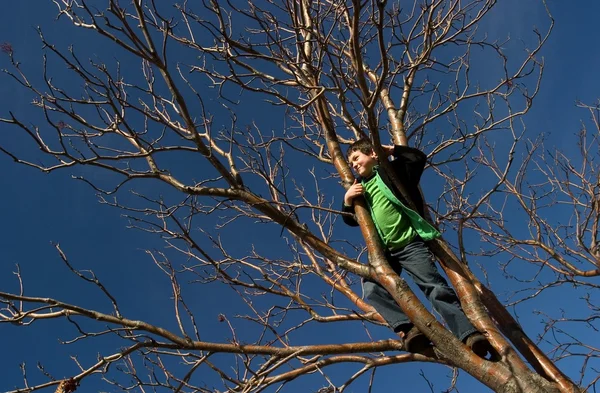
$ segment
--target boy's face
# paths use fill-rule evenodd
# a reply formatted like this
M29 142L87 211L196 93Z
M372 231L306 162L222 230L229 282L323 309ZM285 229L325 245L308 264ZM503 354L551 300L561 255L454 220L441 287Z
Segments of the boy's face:
M367 177L371 175L373 171L373 169L377 164L377 156L374 151L370 154L366 154L360 151L353 151L349 157L349 162L354 171L361 177Z

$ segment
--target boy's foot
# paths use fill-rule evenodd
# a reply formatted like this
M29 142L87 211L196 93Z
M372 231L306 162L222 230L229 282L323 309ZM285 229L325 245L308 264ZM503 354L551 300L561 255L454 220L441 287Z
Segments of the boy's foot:
M482 333L476 332L467 337L464 341L466 345L470 347L473 352L478 356L485 360L496 361L500 359L496 351Z
M404 348L407 352L414 353L422 353L433 346L430 341L422 332L420 332L416 326L414 326L404 335Z

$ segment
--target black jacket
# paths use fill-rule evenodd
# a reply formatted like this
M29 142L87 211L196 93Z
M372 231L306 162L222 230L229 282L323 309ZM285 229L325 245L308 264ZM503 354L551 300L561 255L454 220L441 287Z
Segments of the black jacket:
M394 159L389 163L417 208L417 212L422 216L424 215L424 206L422 198L418 188L419 182L426 163L426 155L420 150L406 146L395 145L393 154ZM382 180L400 201L406 206L411 206L393 184L389 174L380 166L378 172ZM347 215L342 215L343 220L347 225L354 226L359 226L355 218ZM342 211L354 214L354 206L346 206L344 203ZM358 180L363 181L360 177Z

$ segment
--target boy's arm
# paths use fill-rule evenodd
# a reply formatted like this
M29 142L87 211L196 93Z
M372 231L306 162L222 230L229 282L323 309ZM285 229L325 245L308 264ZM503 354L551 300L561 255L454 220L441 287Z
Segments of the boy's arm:
M395 159L391 163L395 170L404 173L410 183L406 186L413 187L417 187L426 163L427 157L425 153L418 149L406 146L395 145L393 148L393 155Z
M424 168L426 161L427 157L424 152L418 149L407 146L394 145L392 154L396 158L402 159L405 163L410 164L421 164Z
M359 225L355 218L355 211L353 205L349 206L344 203L342 207L342 212L346 213L350 213L348 214L342 214L342 218L345 224L349 225L350 226L357 226Z
M351 213L342 215L343 220L347 225L352 226L357 226L359 225L355 217L355 212L353 204L356 197L358 197L364 193L364 189L361 183L356 179L355 179L354 183L347 189L343 199L343 203L342 210L345 213Z

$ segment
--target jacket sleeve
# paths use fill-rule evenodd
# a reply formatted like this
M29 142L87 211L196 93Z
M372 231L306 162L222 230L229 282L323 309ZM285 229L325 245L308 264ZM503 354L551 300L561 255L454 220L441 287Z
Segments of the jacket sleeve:
M353 215L351 216L347 214L342 214L342 218L344 222L345 223L350 226L354 226L354 227L359 225L355 218L355 214L354 207L343 204L342 208L342 212L346 213L350 213Z
M392 161L392 165L397 172L404 174L410 183L411 184L406 186L417 187L418 185L426 163L427 158L426 154L418 149L406 146L395 145L393 154L395 159Z

